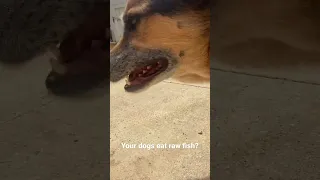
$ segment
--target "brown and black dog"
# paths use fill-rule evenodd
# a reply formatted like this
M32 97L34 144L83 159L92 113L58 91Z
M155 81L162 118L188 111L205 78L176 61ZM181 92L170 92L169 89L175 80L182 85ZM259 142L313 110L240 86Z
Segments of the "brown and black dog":
M115 82L127 77L127 82L124 89L128 92L139 92L146 89L151 86L168 78L173 78L180 81L187 82L207 82L210 78L210 62L209 58L210 30L210 0L199 0L195 1L187 0L129 0L122 18L124 23L124 33L122 39L112 50L110 54L110 81Z

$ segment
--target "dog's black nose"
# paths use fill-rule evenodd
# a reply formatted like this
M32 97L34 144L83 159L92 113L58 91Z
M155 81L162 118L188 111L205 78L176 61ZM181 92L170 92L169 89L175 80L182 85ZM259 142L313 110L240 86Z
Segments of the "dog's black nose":
M103 74L88 73L84 74L70 74L62 75L55 72L50 72L47 77L45 81L45 85L47 89L55 95L63 96L67 96L80 94L85 93L100 85L101 83L107 79L107 78L108 77Z
M54 84L55 86L56 75L55 77L54 73L51 72L47 77L45 83L47 89L51 89L55 87Z
M45 84L46 88L54 94L63 94L67 92L67 88L63 85L63 75L61 75L55 72L50 72L47 77L45 81Z

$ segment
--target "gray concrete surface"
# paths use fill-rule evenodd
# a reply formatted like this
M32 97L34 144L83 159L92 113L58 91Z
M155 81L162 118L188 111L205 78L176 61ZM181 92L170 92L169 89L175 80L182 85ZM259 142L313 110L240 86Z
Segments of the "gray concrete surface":
M12 68L2 67L2 71L0 75L0 100L1 104L0 109L0 180L52 180L56 179L63 180L92 180L107 179L106 169L108 168L107 160L108 144L102 142L107 142L107 128L109 121L106 117L108 109L107 97L78 99L70 99L56 98L48 94L43 82L49 70L49 66L48 61L42 58L36 58L31 62L18 68Z
M213 179L240 180L313 180L320 179L320 86L306 82L294 82L290 80L274 79L232 72L234 70L225 68L224 71L216 70L212 70L212 76L211 91L214 93L213 98L214 109L212 113L216 118L210 122L213 123L213 132L211 141L214 145L212 153L214 158L212 164L214 168L212 173ZM279 76L274 73L261 72L256 75L267 74L271 77L284 78L294 78L298 71L293 74L286 73L287 76ZM254 74L247 69L246 72Z
M131 94L123 92L124 81L111 85L111 107L110 122L111 138L110 143L111 157L111 179L118 180L132 179L133 180L174 180L178 179L185 180L193 180L201 178L208 177L210 172L210 90L207 84L197 85L183 84L168 80L150 88L142 94ZM139 148L139 143L148 144L154 144L154 148ZM128 148L123 148L121 143L136 144L138 147ZM194 144L194 148L183 148L183 143ZM179 148L170 148L168 144L177 144L182 146ZM156 144L167 144L166 148L157 148Z

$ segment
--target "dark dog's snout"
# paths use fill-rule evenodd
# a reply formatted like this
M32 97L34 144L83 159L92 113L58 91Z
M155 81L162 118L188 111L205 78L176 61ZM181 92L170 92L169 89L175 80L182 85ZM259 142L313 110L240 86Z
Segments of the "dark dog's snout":
M59 95L64 94L66 94L71 91L70 87L67 87L68 83L66 81L64 76L57 73L53 71L49 73L45 81L45 85L48 90L54 94Z
M46 79L45 84L46 88L54 94L57 95L81 94L89 91L94 88L99 86L106 78L106 76L105 75L97 74L71 74L61 75L57 73L52 71L53 72L50 72Z
M46 88L50 90L55 88L55 83L56 77L53 73L52 71L47 77L45 81Z

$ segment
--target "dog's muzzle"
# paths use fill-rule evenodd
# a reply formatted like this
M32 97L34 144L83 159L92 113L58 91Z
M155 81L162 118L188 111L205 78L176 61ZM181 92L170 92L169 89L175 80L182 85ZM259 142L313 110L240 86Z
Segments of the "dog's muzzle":
M122 50L118 50L110 54L110 81L112 82L116 82L122 79L136 69L136 68L146 66L153 63L158 59L165 59L170 60L170 64L175 63L177 62L173 60L172 59L168 52L164 50L152 50L148 49L142 50L137 50L133 47L127 47L126 49Z

